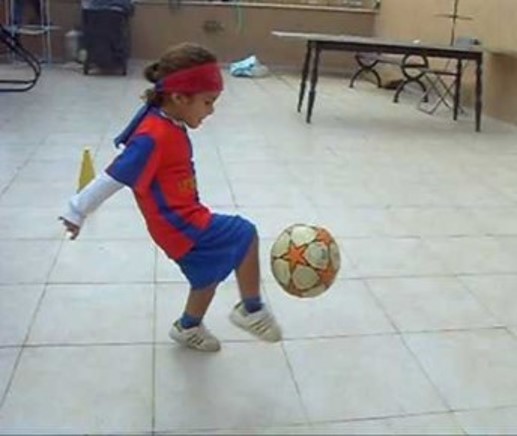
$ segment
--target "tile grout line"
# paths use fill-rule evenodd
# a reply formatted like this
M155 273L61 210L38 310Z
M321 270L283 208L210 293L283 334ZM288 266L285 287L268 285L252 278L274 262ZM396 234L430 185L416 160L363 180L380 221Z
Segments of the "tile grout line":
M158 258L158 250L155 245L154 250L153 286L153 307L152 338L152 359L151 366L152 364L151 379L151 433L152 435L156 434L156 366L157 340L157 310L158 284L157 280Z
M446 408L449 413L452 413L452 408L440 390L433 381L418 357L409 346L405 338L404 333L397 325L375 293L371 288L367 280L365 280L364 285L378 306L387 318L394 329L396 336L398 336L404 347L412 358L413 361L421 371L425 378L430 384L440 400L440 401ZM464 431L463 426L459 427Z
M464 280L461 278L466 276L462 274L457 274L453 276L458 282L461 287L472 297L474 301L482 307L491 318L499 324L499 326L491 326L494 327L498 327L506 329L508 333L512 334L511 330L509 329L507 324L501 320L500 320L498 315L483 301L476 294ZM480 276L484 276L484 274Z
M228 188L230 192L232 203L232 207L237 208L238 206L235 192L233 188L233 185L227 171L219 145L217 145L216 148L216 154L217 154L224 178L228 186Z
M7 398L20 362L24 351L27 347L27 343L36 318L50 282L48 280L57 262L58 257L61 252L66 236L63 236L60 241L59 247L46 275L42 291L32 315L26 334L16 359L4 392L0 399L0 410L1 410Z
M485 327L444 329L434 330L412 330L404 331L346 334L326 336L294 337L281 339L283 343L295 342L320 341L326 341L332 339L353 339L383 337L400 337L406 335L432 335L440 333L456 333L498 331L508 331L508 327L504 326L487 326ZM122 347L160 345L167 345L170 343L165 341L111 342L83 342L26 344L22 346L13 344L9 345L0 345L0 350L6 350L16 348L30 349L43 348L66 348L89 347ZM254 340L246 339L228 339L224 342L230 344L243 344L252 343Z
M438 397L443 405L447 408L447 412L452 413L453 409L447 400L446 397L434 382L426 369L421 361L418 357L410 347L405 338L405 335L401 333L399 337L403 344L406 349L413 358L413 360L416 364L427 380L433 388ZM463 432L465 430L462 428Z
M16 172L14 174L3 189L0 192L0 198L9 190L20 173L29 163L29 162L36 153L43 145L44 140L41 140L38 144L34 146L32 151L30 152L26 158L21 164L20 166L16 168ZM5 206L8 207L10 206Z
M289 359L287 351L285 347L284 340L282 340L280 345L289 370L290 375L295 387L297 394L303 413L307 425L311 426L312 425L307 407L303 400L300 386L295 376L293 367Z
M432 335L440 333L456 333L492 331L507 331L509 327L501 326L488 326L484 327L444 329L436 330L425 330L383 332L352 334L343 334L327 336L294 337L288 338L283 338L282 343L291 343L313 341L324 341L332 339L352 339L363 338L386 337L398 337L406 335ZM120 347L160 345L166 345L170 343L165 341L111 342L100 342L82 343L78 342L72 343L51 343L29 344L23 345L23 349L52 348L66 348L89 347ZM253 343L252 339L227 339L224 343L240 344ZM21 348L20 345L1 345L0 349L6 349Z
M455 412L482 410L487 410L485 409L471 409L459 410L452 409L449 411L440 411L420 412L416 412L404 414L390 414L378 416L364 417L341 419L322 420L314 421L312 425L317 426L331 424L358 423L373 421L386 421L396 419L400 419L416 417L420 417L437 416L451 414L452 416ZM490 408L490 410L495 410L508 408L512 408L515 406L501 406L494 408ZM463 432L462 434L466 434L461 425L454 421L455 423ZM410 433L416 435L417 433Z

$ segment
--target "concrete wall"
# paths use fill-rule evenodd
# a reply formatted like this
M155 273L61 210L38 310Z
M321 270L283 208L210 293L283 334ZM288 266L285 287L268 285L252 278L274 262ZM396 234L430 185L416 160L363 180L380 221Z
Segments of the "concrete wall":
M458 21L457 35L469 35L479 37L487 51L485 55L484 98L484 112L494 117L517 124L517 33L515 29L517 21L517 0L460 0L459 14L472 17L471 21ZM451 13L453 0L382 0L382 5L376 20L375 32L377 36L410 40L417 39L424 41L449 43L451 24L449 19L437 16L438 14ZM469 83L465 93L468 101L472 93L472 83Z
M372 35L374 26L374 15L370 13L360 13L356 11L320 10L308 7L268 6L263 5L235 7L227 3L219 4L206 3L195 5L186 5L175 11L169 11L164 4L151 4L139 5L133 21L133 42L134 54L138 57L154 58L169 44L185 40L196 41L214 50L224 62L230 62L255 53L267 65L286 66L301 65L305 48L304 43L281 40L271 35L271 30L318 31L336 33L351 33L363 35ZM349 57L326 55L325 65L346 67ZM207 31L205 26L215 24L221 27L215 31Z
M219 57L222 62L230 62L255 53L266 65L295 68L299 69L303 60L305 45L301 42L281 40L271 35L271 30L314 31L337 33L349 33L361 35L373 35L376 15L372 12L352 9L346 10L330 7L322 8L306 5L295 6L276 4L243 5L238 9L230 3L216 2L192 2L171 10L166 2L153 1L137 3L135 13L131 20L132 38L132 57L143 59L154 59L169 45L184 41L198 42L212 49ZM80 25L80 11L79 2L72 0L52 0L52 21L63 28L54 34L54 51L57 58L62 57L64 33L74 25ZM324 54L323 69L346 69L353 68L354 63L351 57L340 54Z

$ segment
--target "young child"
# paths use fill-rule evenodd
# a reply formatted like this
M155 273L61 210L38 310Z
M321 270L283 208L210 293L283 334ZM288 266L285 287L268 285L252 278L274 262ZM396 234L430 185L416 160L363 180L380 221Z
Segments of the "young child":
M155 84L153 88L146 91L147 104L140 110L122 133L115 140L116 145L125 144L124 150L100 175L70 200L67 212L60 217L72 239L77 237L84 219L105 200L124 186L131 188L151 236L158 246L179 266L189 282L191 288L183 315L173 324L168 336L182 344L201 351L219 351L221 342L204 326L202 321L219 283L235 270L241 299L233 309L229 317L233 323L263 340L273 342L281 340L281 330L261 299L259 284L258 238L255 226L240 216L231 216L212 213L198 198L194 165L192 159L192 149L186 127L194 129L200 126L203 120L214 112L214 104L223 89L222 76L214 55L202 47L191 44L183 44L171 48L156 62L146 68L144 73L147 80Z

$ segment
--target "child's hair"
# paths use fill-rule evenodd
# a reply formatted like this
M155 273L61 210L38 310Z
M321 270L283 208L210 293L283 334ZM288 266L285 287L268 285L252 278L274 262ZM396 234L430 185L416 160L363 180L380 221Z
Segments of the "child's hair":
M217 62L216 56L207 49L199 45L191 43L184 43L170 47L159 60L147 66L144 71L144 77L152 83L156 83L171 73L184 69L213 62ZM163 94L158 92L153 88L145 90L144 98L148 104L159 106L163 103Z

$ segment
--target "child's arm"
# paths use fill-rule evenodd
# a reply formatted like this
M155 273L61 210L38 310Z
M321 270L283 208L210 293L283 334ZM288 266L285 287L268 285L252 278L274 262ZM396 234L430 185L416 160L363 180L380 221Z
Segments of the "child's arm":
M66 212L59 217L70 234L70 239L74 239L78 236L81 227L87 216L92 212L101 204L124 186L126 186L113 178L105 172L102 172L82 190L71 198L68 203L68 208Z
M68 211L59 218L71 234L70 238L74 239L78 236L81 226L88 214L92 212L108 198L123 187L128 185L134 192L146 191L149 187L156 171L160 155L157 151L153 139L145 135L135 137L105 170L95 179L69 201Z

